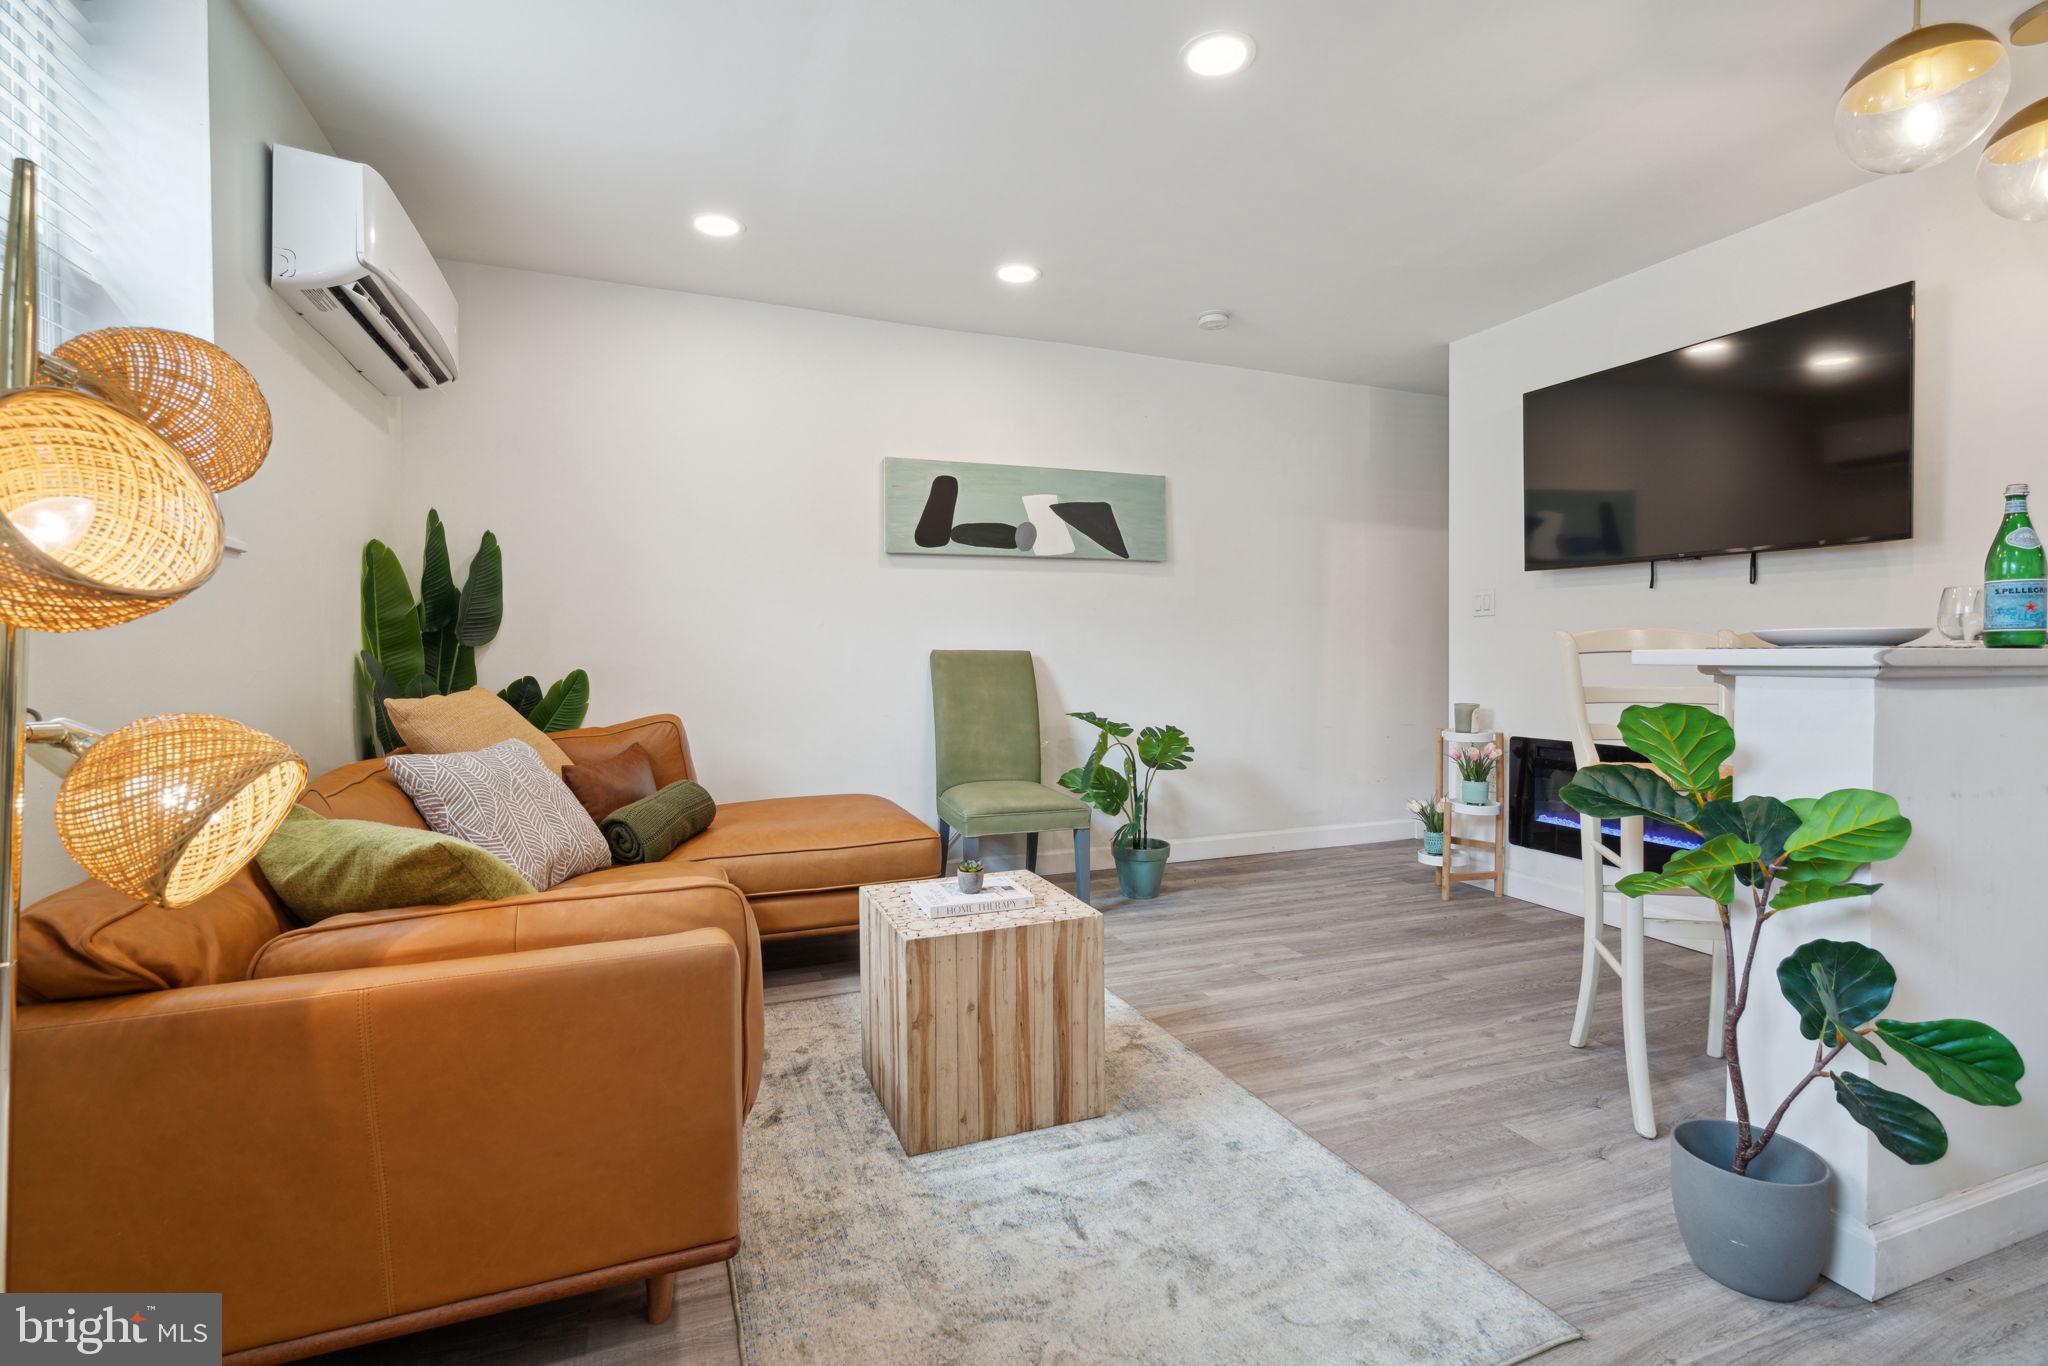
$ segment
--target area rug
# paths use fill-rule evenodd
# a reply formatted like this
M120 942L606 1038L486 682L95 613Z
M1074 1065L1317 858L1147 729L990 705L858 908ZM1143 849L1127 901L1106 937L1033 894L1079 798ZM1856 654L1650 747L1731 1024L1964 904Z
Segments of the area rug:
M1102 1118L906 1159L860 1065L858 995L834 995L769 1006L763 1086L745 1133L740 1254L732 1266L743 1353L751 1366L787 1363L1367 1362L1504 1366L1579 1337L1571 1326L1114 996L1109 997L1105 1062L1110 1111Z

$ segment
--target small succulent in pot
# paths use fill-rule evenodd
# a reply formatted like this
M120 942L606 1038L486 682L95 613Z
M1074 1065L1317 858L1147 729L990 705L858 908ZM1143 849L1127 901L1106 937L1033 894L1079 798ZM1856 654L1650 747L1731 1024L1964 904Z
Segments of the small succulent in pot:
M985 869L980 860L970 859L962 862L957 869L957 887L962 894L977 894L982 891Z

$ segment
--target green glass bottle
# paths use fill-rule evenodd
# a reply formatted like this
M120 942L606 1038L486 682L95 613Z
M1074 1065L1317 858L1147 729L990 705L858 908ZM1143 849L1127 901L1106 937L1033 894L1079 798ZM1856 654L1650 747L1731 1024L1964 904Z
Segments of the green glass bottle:
M2005 491L2005 514L1985 563L1984 645L1994 647L2042 647L2048 639L2048 603L2044 603L2044 554L2041 540L2027 515L2028 484L2010 484Z

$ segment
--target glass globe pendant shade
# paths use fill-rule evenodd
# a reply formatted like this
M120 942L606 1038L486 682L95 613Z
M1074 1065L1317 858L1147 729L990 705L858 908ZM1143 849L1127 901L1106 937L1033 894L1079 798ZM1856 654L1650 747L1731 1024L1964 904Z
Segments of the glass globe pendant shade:
M1962 150L1992 126L2010 87L2011 69L2004 45L1988 31L1970 24L1944 23L1913 30L1880 49L1854 75L1837 104L1834 121L1837 143L1852 162L1869 171L1888 174L1916 171L1938 164Z
M214 493L236 486L255 473L268 453L272 432L270 412L258 385L245 367L219 347L198 337L161 328L115 327L95 330L63 342L53 353L59 380L78 380L140 418L190 461Z
M95 741L72 766L57 794L55 813L58 832L68 852L96 879L129 895L173 908L191 903L222 885L250 860L281 823L305 785L308 765L294 750L272 737L220 716L172 714L138 720Z
M1981 198L1996 212L2014 220L2032 222L2048 219L2048 97L2023 108L1997 130L1978 163L1977 184Z
M0 393L0 619L33 630L55 632L88 630L125 622L161 609L205 582L220 562L226 533L211 491L190 463L142 420L97 397L74 390L38 386Z

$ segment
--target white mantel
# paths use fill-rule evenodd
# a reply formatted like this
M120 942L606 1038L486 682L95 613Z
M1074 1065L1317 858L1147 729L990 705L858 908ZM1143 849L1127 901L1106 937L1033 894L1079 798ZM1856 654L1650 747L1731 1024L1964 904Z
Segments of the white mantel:
M1826 1156L1836 1174L1837 1237L1828 1277L1872 1300L2048 1228L2048 896L2043 896L2039 840L2048 840L2048 651L1906 646L1634 652L1638 665L1691 666L1734 684L1736 795L1815 796L1843 787L1870 788L1895 795L1915 832L1903 855L1869 871L1880 893L1783 914L1766 925L1741 1041L1753 1118L1766 1114L1810 1064L1813 1050L1775 984L1775 965L1806 939L1850 939L1874 945L1892 962L1900 979L1888 1016L1912 1020L1968 1015L2006 1032L2032 1067L2017 1108L1981 1108L1947 1095L1902 1061L1877 1066L1847 1053L1838 1062L1931 1106L1950 1132L1951 1151L1939 1162L1916 1168L1897 1160L1840 1109L1824 1081L1807 1088L1782 1129ZM1738 924L1738 949L1747 943L1747 919Z

